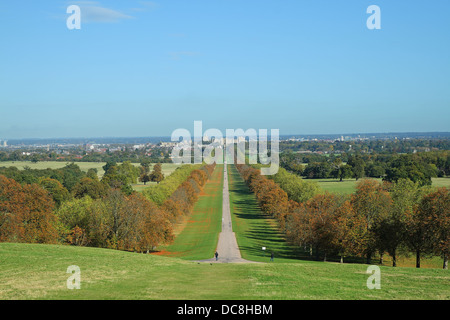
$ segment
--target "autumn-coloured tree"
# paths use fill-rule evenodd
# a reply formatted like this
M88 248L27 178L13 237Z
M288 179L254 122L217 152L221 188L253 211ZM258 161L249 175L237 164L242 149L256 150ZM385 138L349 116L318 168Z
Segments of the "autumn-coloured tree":
M367 244L365 251L367 261L370 265L373 253L378 249L382 249L378 246L379 242L377 239L377 231L380 226L380 224L389 214L392 204L392 200L389 194L378 181L371 179L364 179L357 184L356 191L352 196L351 201L354 210L357 215L366 220L366 228L365 232L362 236Z
M12 179L9 179L2 175L0 175L0 242L18 242L23 238L24 230L21 222L22 220L23 211L25 210L22 189L21 185Z
M55 243L57 238L56 222L57 218L53 213L54 202L50 194L37 184L26 185L22 186L13 180L0 175L0 241L12 241L32 243Z
M448 259L450 252L450 192L447 188L443 187L432 193L425 195L417 208L417 214L418 218L422 223L424 228L423 232L425 238L430 239L433 253L442 256L444 261L443 266L444 269L448 269Z
M260 170L254 168L246 165L237 164L236 167L252 192L254 192L256 197L263 212L270 215L278 220L281 229L285 229L286 217L291 206L287 193L277 184L275 182L260 174Z
M151 181L159 183L164 179L164 175L162 172L162 167L161 163L158 163L154 165L152 173L151 172L150 177Z
M59 221L58 232L59 230L59 237L62 241L66 241L71 244L78 245L86 245L90 244L91 221L92 217L91 210L92 210L93 200L87 196L80 199L73 199L65 202L55 211ZM80 234L83 234L83 241L79 241L81 238ZM77 238L78 240L72 241Z

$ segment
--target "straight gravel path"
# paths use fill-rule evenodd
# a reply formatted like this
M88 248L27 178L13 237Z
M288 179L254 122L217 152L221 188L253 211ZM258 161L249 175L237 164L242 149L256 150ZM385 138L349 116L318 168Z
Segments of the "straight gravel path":
M200 262L229 263L254 263L253 261L249 261L242 258L240 252L236 239L235 234L232 229L232 225L230 205L229 194L228 178L227 169L227 164L225 161L224 166L224 172L223 195L223 206L222 210L223 214L222 221L222 230L219 235L219 239L216 251L219 255L217 261L215 257L211 259L203 260Z

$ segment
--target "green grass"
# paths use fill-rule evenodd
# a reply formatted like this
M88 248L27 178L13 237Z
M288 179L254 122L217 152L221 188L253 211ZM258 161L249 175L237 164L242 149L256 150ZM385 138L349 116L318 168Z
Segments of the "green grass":
M356 187L357 181L354 179L346 179L342 181L338 179L319 179L315 180L310 180L318 182L319 186L322 190L327 191L333 193L350 194L356 191ZM381 182L381 179L374 179L376 180Z
M59 169L64 167L69 162L53 161L40 161L36 163L32 163L31 161L8 161L6 162L0 162L0 167L15 167L22 171L25 167L29 167L32 169L40 169L38 170L47 169ZM104 172L102 168L107 162L75 162L80 168L83 171L87 172L89 168L94 168L98 170L99 177L103 176Z
M365 286L368 277L366 273L367 265L344 264L304 261L293 263L227 264L217 264L199 263L173 258L103 249L66 246L0 243L0 299L165 299L188 300L203 299L212 300L247 299L251 300L302 299L439 299L450 300L450 275L448 270L381 267L381 290L370 290ZM81 290L68 290L65 284L69 275L66 271L69 265L78 265L81 270Z
M223 167L218 165L212 177L205 186L204 191L186 225L173 244L165 249L173 253L171 257L141 254L106 249L51 245L0 243L0 299L117 299L230 300L343 299L381 299L385 300L402 299L450 299L450 270L433 269L397 268L381 266L381 290L369 290L365 284L369 276L366 272L368 265L298 260L295 249L287 245L274 220L262 214L257 204L255 196L250 192L234 166L229 166L230 193L233 227L244 259L266 262L270 259L261 249L262 245L275 252L275 263L241 264L219 264L199 263L187 260L210 258L216 245L221 222ZM66 271L70 265L78 265L81 270L81 290L67 290L66 281L69 276Z
M315 179L310 181L317 181L322 190L330 192L346 194L350 194L356 191L356 187L357 181L354 179L346 179L341 182L339 179ZM432 186L439 187L445 187L450 188L450 177L444 177L442 178L432 178ZM383 181L380 179L374 179L380 182Z
M255 195L250 191L234 165L228 165L230 200L230 204L232 216L233 228L242 257L247 260L263 262L269 261L272 250L275 256L275 262L286 262L286 259L294 259L298 257L299 253L297 249L287 244L282 233L278 231L278 226L276 220L262 213L258 205ZM264 252L261 247L267 247Z
M218 236L221 230L222 208L223 186L223 165L217 165L211 177L204 187L204 189L199 198L193 210L193 213L184 222L184 227L181 232L177 236L172 244L166 247L159 248L160 254L192 260L199 260L212 258L217 246Z
M441 178L432 178L432 186L441 187L446 187L450 189L450 177L443 177Z

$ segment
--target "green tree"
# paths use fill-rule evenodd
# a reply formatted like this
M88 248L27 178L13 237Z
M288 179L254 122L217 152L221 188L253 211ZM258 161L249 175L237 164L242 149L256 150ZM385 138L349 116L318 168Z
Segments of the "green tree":
M107 191L107 186L99 181L87 177L82 179L73 189L72 192L75 198L82 198L88 196L93 199L99 199L106 195Z
M56 206L59 207L62 203L70 198L70 195L67 189L58 181L54 179L42 177L39 181L39 185L49 192L55 202Z

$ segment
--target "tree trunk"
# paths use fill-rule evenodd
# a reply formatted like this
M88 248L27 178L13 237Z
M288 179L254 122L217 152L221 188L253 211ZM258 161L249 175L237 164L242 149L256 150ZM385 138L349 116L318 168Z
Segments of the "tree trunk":
M383 264L384 254L382 253L380 253L380 262L379 262L381 266Z
M366 262L367 264L371 264L372 254L370 251L368 254L367 252L366 258Z
M327 260L327 255L325 251L324 258L324 262L328 261Z
M443 268L444 270L448 270L448 257L445 253L443 257L444 261L443 264Z
M416 268L420 268L420 252L421 254L420 250L416 250Z
M395 251L394 249L392 258L393 260L393 267L396 267L397 265L397 264L396 249Z
M344 262L344 258L342 255L340 258L340 263L343 264Z
M310 257L314 256L313 255L313 247L314 246L310 245L309 252Z

